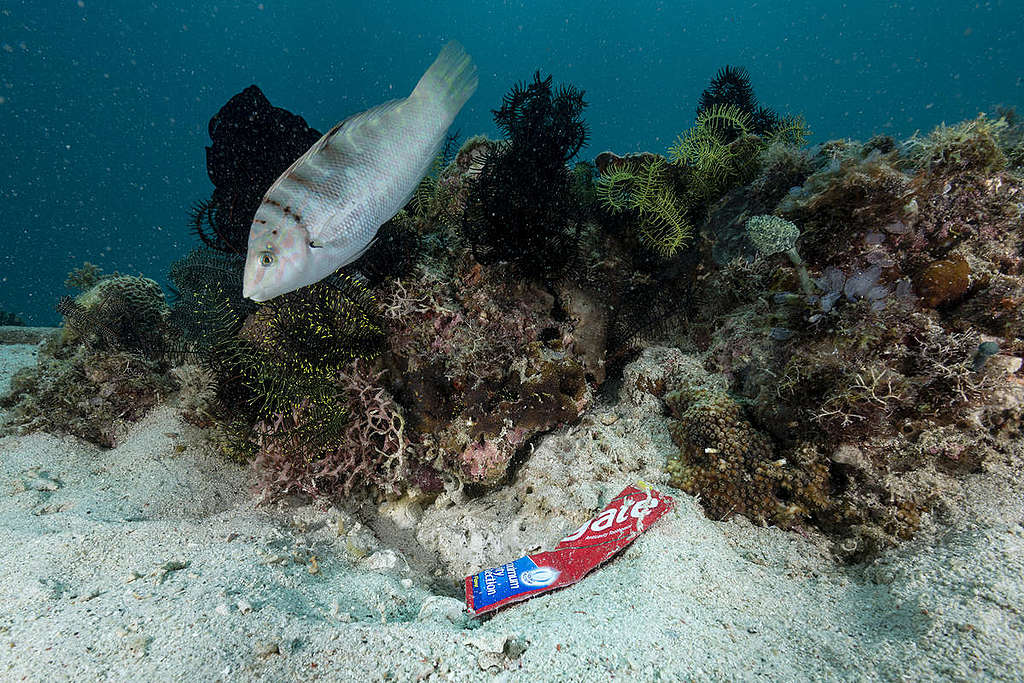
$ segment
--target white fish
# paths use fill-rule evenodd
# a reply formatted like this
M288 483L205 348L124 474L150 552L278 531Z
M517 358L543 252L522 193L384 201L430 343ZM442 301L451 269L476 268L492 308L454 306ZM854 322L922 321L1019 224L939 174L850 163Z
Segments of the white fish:
M435 158L457 113L476 89L478 82L476 67L458 42L447 43L408 97L386 103L346 119L330 130L277 179L264 196L252 222L243 279L243 296L262 302L318 281L359 257L369 246L381 225L394 216L408 201Z

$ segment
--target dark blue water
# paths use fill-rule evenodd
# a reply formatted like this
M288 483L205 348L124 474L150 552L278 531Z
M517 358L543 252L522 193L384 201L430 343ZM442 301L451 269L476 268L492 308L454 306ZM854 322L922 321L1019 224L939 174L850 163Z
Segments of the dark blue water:
M983 2L719 2L581 2L542 3L500 2L426 3L420 2L189 2L10 0L0 4L0 236L0 308L19 313L31 324L57 324L54 306L68 271L86 261L129 274L141 273L163 282L169 264L196 243L185 227L188 206L212 190L205 172L206 125L210 117L235 93L255 82L274 104L301 115L322 132L349 114L407 94L446 40L460 40L480 67L481 85L455 125L464 135L496 132L490 115L512 83L539 69L586 90L592 139L586 158L606 149L663 151L692 121L697 98L717 69L727 63L748 68L759 100L781 113L804 113L818 140L840 137L866 138L878 131L900 136L973 116L996 105L1020 105L1024 70L1024 1Z

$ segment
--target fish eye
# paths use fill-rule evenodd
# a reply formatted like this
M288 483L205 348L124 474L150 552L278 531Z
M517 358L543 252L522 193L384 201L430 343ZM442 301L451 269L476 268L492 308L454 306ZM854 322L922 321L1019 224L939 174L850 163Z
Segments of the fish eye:
M273 252L263 252L260 256L260 264L265 267L269 267L275 262L275 258Z

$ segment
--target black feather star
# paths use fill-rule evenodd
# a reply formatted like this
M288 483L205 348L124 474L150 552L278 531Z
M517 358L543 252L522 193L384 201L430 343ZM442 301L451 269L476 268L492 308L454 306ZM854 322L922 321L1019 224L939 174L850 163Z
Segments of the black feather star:
M538 71L530 83L517 83L504 97L500 108L492 112L497 126L505 136L507 144L495 146L485 160L480 173L471 189L461 229L481 262L510 261L525 277L536 280L549 280L562 274L578 254L583 210L571 193L572 181L566 165L587 143L587 127L581 116L585 105L582 91L568 85L553 91L551 75L543 79Z
M750 76L745 68L726 65L718 71L707 88L701 93L697 110L698 117L703 113L716 107L732 105L749 115L751 120L751 132L760 135L766 135L776 130L782 124L782 119L772 110L759 104L750 81Z
M263 196L275 180L322 135L300 117L271 104L257 86L253 85L232 97L210 120L208 128L212 144L206 148L207 173L215 188L211 198L193 206L190 227L207 247L229 253L245 255L252 218Z
M747 113L753 113L757 107L757 103L747 70L745 68L726 65L718 71L708 87L701 94L697 111L698 116L706 110L719 105L734 105Z

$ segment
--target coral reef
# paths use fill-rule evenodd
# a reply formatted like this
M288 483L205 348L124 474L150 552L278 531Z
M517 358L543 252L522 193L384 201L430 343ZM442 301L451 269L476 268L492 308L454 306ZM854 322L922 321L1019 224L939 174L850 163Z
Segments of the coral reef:
M250 461L266 500L294 493L326 498L373 497L399 509L434 499L473 507L472 498L511 483L510 493L493 497L512 512L570 500L577 514L598 500L596 483L560 497L529 456L543 440L550 465L566 469L572 444L608 436L624 412L631 429L647 429L644 462L628 471L651 472L651 452L672 453L658 476L699 499L707 515L820 532L832 539L837 556L856 562L909 537L945 504L939 487L995 465L1020 433L1024 388L1024 199L1024 129L1014 114L976 119L903 142L885 136L800 148L809 132L801 117L782 117L757 103L745 70L726 66L702 95L695 122L668 150L571 164L587 141L582 92L539 75L513 88L493 115L505 140L471 137L457 151L452 137L404 209L383 227L367 256L321 282L259 305L240 296L248 220L266 187L319 136L300 118L271 106L255 86L234 97L211 121L207 159L214 195L194 209L193 228L204 245L173 265L174 299L169 310L156 283L144 278L102 274L88 262L67 279L82 295L60 301L66 332L53 357L15 378L9 397L13 428L63 430L109 447L123 426L177 388L177 404L187 421L212 430L225 453ZM576 425L607 378L608 399L621 388L616 409ZM631 356L631 348L652 329L677 348ZM436 525L425 531L433 544L452 532ZM556 442L541 437L561 425L568 429Z
M819 146L813 156L771 153L778 160L748 184L726 195L697 229L712 245L705 255L678 343L701 350L708 370L727 377L729 395L674 406L682 452L672 466L677 482L701 494L711 515L743 511L756 520L784 525L809 523L832 536L841 557L859 560L910 535L935 502L928 476L978 471L1001 458L1007 436L1017 433L1023 393L1019 370L1024 344L1021 334L1022 180L1005 171L1005 127L982 118L901 145L880 137L865 144L839 140ZM760 443L758 462L772 456L802 485L776 493L780 473L768 466L757 479L746 450L699 430L723 419L750 449ZM733 476L721 478L709 457L685 445L692 440L716 451ZM785 178L803 178L802 185L782 193L783 183L768 179L769 169ZM768 262L769 253L797 248L798 258ZM814 482L815 495L804 501L797 492ZM794 517L778 512L793 503Z
M97 268L87 265L69 276L69 282L89 288L76 298L63 297L57 306L66 321L61 333L43 346L36 367L23 370L15 377L9 393L0 400L0 404L11 409L5 429L23 432L38 430L71 434L103 447L115 446L127 423L141 419L155 404L176 389L176 382L168 373L167 355L170 330L167 323L168 311L160 285L148 278L116 275L101 277Z
M516 452L535 436L559 424L575 420L592 400L585 369L587 361L575 347L572 319L555 318L555 298L528 281L515 278L511 264L484 266L464 256L450 276L422 267L415 277L394 282L381 296L389 331L387 361L395 395L405 408L410 438L423 448L425 460L467 483L492 487L503 479Z

